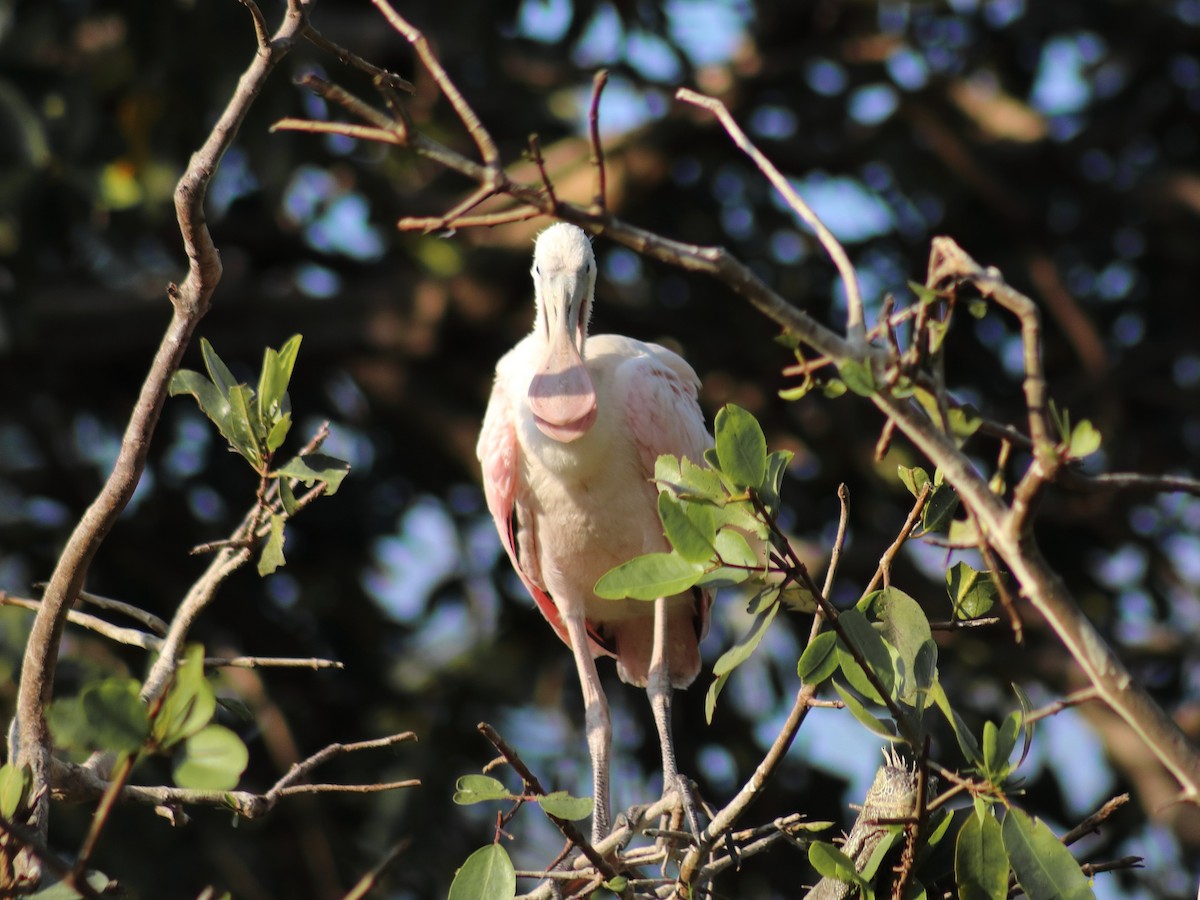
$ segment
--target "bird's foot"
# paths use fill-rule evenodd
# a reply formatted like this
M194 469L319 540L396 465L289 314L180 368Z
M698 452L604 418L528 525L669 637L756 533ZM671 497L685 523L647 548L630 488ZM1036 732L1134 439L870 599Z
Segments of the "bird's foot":
M682 844L695 844L700 841L703 831L700 822L699 805L694 782L677 773L668 779L664 786L663 799L672 801L665 812L659 828L656 832L656 844L661 848L676 847Z

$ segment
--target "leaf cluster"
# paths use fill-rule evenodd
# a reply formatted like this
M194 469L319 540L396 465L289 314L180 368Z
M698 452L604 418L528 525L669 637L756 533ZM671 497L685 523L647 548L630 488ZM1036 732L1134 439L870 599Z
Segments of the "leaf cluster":
M83 752L108 752L140 758L152 755L166 755L171 757L174 782L178 787L201 790L230 790L236 786L248 762L248 749L234 731L213 721L217 708L216 694L204 671L204 653L202 645L190 644L170 686L157 707L148 707L141 697L141 682L133 678L112 677L87 685L78 696L57 699L47 709L47 723L57 747Z

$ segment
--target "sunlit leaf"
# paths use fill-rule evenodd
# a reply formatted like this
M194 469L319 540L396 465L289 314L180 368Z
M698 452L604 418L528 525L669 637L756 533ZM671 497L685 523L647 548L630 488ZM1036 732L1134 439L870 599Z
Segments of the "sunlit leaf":
M580 798L571 796L565 791L557 791L552 793L538 797L537 802L546 813L557 818L574 821L584 819L591 815L594 804L592 798Z
M901 481L914 497L918 496L925 484L929 482L929 477L927 471L920 467L906 467L902 465L898 467L898 475Z
M1102 442L1101 433L1087 420L1082 420L1072 429L1067 451L1072 458L1084 458L1099 450Z
M1081 900L1095 896L1078 863L1068 850L1042 821L1031 819L1024 811L1011 806L1005 815L1002 827L1003 842L1019 885L1030 900Z
M70 749L121 752L137 752L149 736L150 726L147 710L139 698L140 682L127 678L110 678L88 686L77 698L66 698L54 701L47 711L47 721L56 744Z
M723 688L729 677L730 673L726 673L715 678L710 685L705 697L705 713L706 723L711 725L716 702Z
M265 434L260 438L258 433L261 429L253 402L253 392L249 387L242 385L235 385L228 393L230 409L229 422L231 442L235 450L257 468L262 465L262 454L260 448L260 439L265 439Z
M11 763L0 766L0 815L7 820L12 821L17 812L24 807L28 796L28 791L32 781L31 770L28 765L20 766Z
M755 568L759 567L761 563L756 553L743 534L738 531L728 528L724 528L717 534L715 544L717 554L724 565Z
M174 373L169 385L169 395L174 396L181 394L189 394L194 397L203 414L211 420L225 439L231 442L230 409L228 401L218 388L202 374L193 370L181 369Z
M285 516L278 514L273 514L270 519L270 529L266 540L263 545L257 566L258 575L263 576L271 574L286 563L283 552L285 540Z
M705 572L706 568L702 563L688 561L676 553L649 553L636 557L610 570L599 579L594 589L597 596L607 599L629 598L643 600L652 600L677 594L693 586Z
M982 815L969 815L960 830L955 846L955 875L959 900L1003 900L1007 897L1009 864L1003 841L1001 824L989 812Z
M760 492L763 503L770 510L774 511L779 507L782 482L783 478L794 457L793 452L788 450L778 450L769 454L767 460L766 475Z
M274 453L283 443L290 430L292 422L290 413L284 413L277 419L274 422L267 437L266 443L268 451Z
M204 363L211 379L222 395L228 397L231 390L239 384L237 380L216 352L209 341L202 337L200 342Z
M838 372L841 379L849 390L858 395L868 397L876 393L878 387L869 361L860 362L851 358L838 363Z
M449 891L448 900L511 900L515 897L516 887L515 869L504 847L499 844L489 844L472 853L455 875Z
M937 650L927 618L919 603L910 596L896 588L889 587L867 596L858 606L870 609L880 623L881 635L897 652L903 677L899 700L913 706L918 706L917 696L931 688L936 670Z
M461 776L456 782L456 790L453 798L453 802L460 805L469 805L481 802L512 799L513 795L500 781L489 776L478 774Z
M990 574L986 572L980 572L964 562L957 562L946 571L947 590L952 603L954 616L958 619L973 619L985 615L999 599L999 592Z
M179 787L204 790L231 790L236 786L248 763L248 750L237 734L221 725L210 724L183 741L174 759L173 778Z
M325 496L333 496L350 469L350 465L346 461L324 454L314 453L295 457L272 474L278 476L284 476L297 479L310 488L318 481L326 485Z
M845 394L847 390L845 382L840 379L831 379L822 384L822 392L825 397L829 399L835 399Z
M279 477L276 482L278 486L279 496L284 510L288 517L295 515L299 508L294 492L287 477Z
M683 503L666 491L658 495L658 510L665 534L675 552L689 562L703 562L713 558L716 528L712 507L697 503Z
M273 417L283 412L282 402L291 378L302 337L294 334L281 348L278 352L270 348L265 349L257 396L259 416L264 423L272 421Z
M715 448L720 470L736 484L742 487L759 489L765 480L767 460L765 435L756 419L746 410L733 404L726 404L717 414L714 425Z
M790 609L805 613L813 613L817 608L817 599L810 589L798 583L790 582L780 593L780 600Z
M852 860L836 846L827 842L813 842L809 845L808 854L809 862L818 873L824 877L850 884L866 886L867 882L859 875Z
M209 723L216 711L216 697L212 687L205 675L203 664L204 648L198 644L192 644L186 649L184 661L177 666L173 680L152 723L152 734L159 747L166 749L196 733Z

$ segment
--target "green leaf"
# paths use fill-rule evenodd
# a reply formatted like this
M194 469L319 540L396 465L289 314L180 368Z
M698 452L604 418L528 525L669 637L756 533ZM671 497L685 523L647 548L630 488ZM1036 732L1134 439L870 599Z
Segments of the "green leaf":
M511 900L515 897L516 887L515 869L505 849L500 844L490 844L472 853L455 875L449 891L448 900Z
M854 693L844 687L835 680L833 684L835 690L856 719L873 733L890 741L898 740L897 734L889 723L874 716Z
M1084 458L1099 450L1102 442L1101 433L1087 420L1082 420L1072 429L1067 451L1069 456L1073 458Z
M24 808L28 795L28 791L32 781L31 768L27 765L21 767L10 763L0 766L0 815L11 822L18 812Z
M1034 728L1034 724L1030 719L1033 709L1030 699L1024 690L1017 683L1012 683L1012 687L1017 697L1021 707L1019 723L1023 732L1023 744L1022 751L1018 759L1017 766L1021 765L1027 757L1031 748Z
M1019 712L1014 712L1007 717L999 728L991 720L984 723L982 746L982 764L986 775L994 782L1002 781L1012 769L1009 759L1015 747L1020 732L1021 716Z
M187 647L184 661L177 667L172 683L152 723L151 733L160 748L166 749L196 733L211 721L216 709L216 697L211 685L206 678L203 666L204 648L197 643Z
M257 469L262 466L262 454L259 445L261 425L258 421L256 412L253 408L253 392L249 387L242 385L235 385L228 393L230 408L229 424L230 430L229 438L233 447Z
M795 582L790 582L780 593L780 600L790 609L804 613L812 613L816 611L818 603L815 596L811 590Z
M1095 896L1077 861L1042 821L1032 819L1020 809L1010 807L1005 816L1002 828L1004 846L1019 884L1030 900L1081 900Z
M710 685L705 697L705 711L706 723L711 725L717 699L729 677L730 673L726 673L715 678Z
M628 878L623 875L618 875L613 878L602 883L602 886L615 894L619 895L627 889L628 885Z
M202 413L212 421L222 436L232 443L230 420L230 406L228 400L214 384L200 373L192 370L181 369L175 372L169 384L169 395L174 396L181 394L191 394L195 399Z
M902 679L898 700L920 709L919 697L927 692L936 678L937 650L926 615L918 602L899 589L889 587L869 595L858 605L871 610L880 623L882 638L897 651Z
M922 526L926 532L935 533L947 529L959 505L959 499L957 493L949 483L942 482L937 485L931 494L922 513Z
M770 510L775 511L779 505L783 478L794 457L794 452L787 450L778 450L769 454L767 458L767 467L765 479L761 491L761 498L765 506Z
M658 510L665 534L675 552L689 562L704 562L713 558L716 528L712 507L697 503L683 503L667 492L661 492L658 497Z
M1001 825L992 814L969 815L959 833L955 846L955 879L957 883L959 900L1004 900L1007 896L1009 863L1003 840Z
M259 415L263 423L272 421L277 414L285 412L283 402L292 374L302 338L301 335L293 335L281 348L278 352L270 348L265 349L257 396Z
M592 798L579 798L571 796L565 791L557 791L537 798L538 803L546 813L557 818L574 821L584 819L591 815L594 804Z
M980 751L977 741L961 717L950 704L948 698L939 682L934 685L930 692L932 698L951 726L954 732L961 751L964 757L969 763L976 764L980 759Z
M661 490L665 485L682 500L703 501L720 506L726 502L727 496L719 474L711 468L699 465L688 458L678 458L668 454L662 454L656 462L655 479Z
M955 619L973 619L985 615L999 599L999 592L989 573L979 571L964 562L959 562L948 569L946 574L947 588L952 603Z
M876 393L878 389L869 361L861 362L852 359L848 359L838 364L838 373L848 389L859 396L869 397Z
M618 599L627 598L647 600L673 596L693 586L705 573L705 567L702 563L690 562L673 552L644 554L626 562L602 575L594 589L597 596L607 599Z
M885 833L877 844L859 873L862 878L868 882L873 881L881 865L898 841L902 840L905 832L901 826L893 824L885 826Z
M845 382L840 379L830 379L822 385L822 392L825 397L829 399L835 399L845 394L847 390Z
M961 406L953 406L948 409L948 423L950 433L958 439L960 444L973 435L983 425L983 420L976 409L972 406L965 404Z
M285 413L275 420L268 434L266 443L269 452L274 453L283 443L290 430L292 422L290 413Z
M973 298L967 301L966 307L968 312L973 318L980 319L984 318L987 314L988 310L988 303L982 298Z
M331 496L335 493L351 467L346 461L324 454L315 453L295 457L272 474L277 477L288 477L297 479L310 488L317 482L326 484L325 496Z
M744 409L733 404L727 404L717 414L715 421L715 447L720 470L738 486L760 490L766 476L767 457L765 436L755 417Z
M224 397L228 397L231 390L240 384L216 352L209 341L205 338L201 338L201 349L205 366L213 383Z
M762 564L761 560L744 535L739 531L724 527L716 536L715 547L718 556L723 565L755 568L759 568Z
M927 471L920 467L906 467L902 465L898 467L898 475L901 481L914 497L919 495L925 484L929 482L929 477Z
M248 750L236 733L222 725L210 724L183 741L174 761L173 776L175 782L179 787L203 790L225 791L235 788L248 763Z
M749 658L758 646L780 607L779 602L771 602L759 611L747 632L728 650L720 656L713 666L713 674L719 677L730 672Z
M835 672L838 666L838 657L836 652L837 636L832 630L820 633L806 647L798 662L797 673L801 680L809 684L820 684Z
M280 477L275 480L278 486L279 495L284 511L288 517L295 515L299 508L298 504L289 480L287 477Z
M852 642L865 662L882 686L886 694L891 695L895 687L895 671L891 656L881 635L858 609L851 608L844 611L839 615L838 620L845 638ZM861 685L854 680L854 674L850 670L861 665L846 648L841 663L843 671L854 686L861 689ZM873 685L864 678L867 689L862 692L875 702L882 702Z
M278 514L272 514L270 521L270 529L268 537L263 546L257 566L258 575L263 576L271 574L284 565L285 561L283 550L285 541L285 516Z
M489 776L478 774L461 776L456 782L456 790L453 798L453 802L460 805L469 805L481 802L512 799L514 795L499 781Z
M824 877L865 888L868 884L858 873L852 860L832 843L815 841L810 843L808 851L809 862L818 873Z
M139 698L140 682L127 678L110 678L89 686L77 697L54 701L48 710L47 721L56 743L67 748L80 750L122 752L137 752L149 736L150 726L147 711Z

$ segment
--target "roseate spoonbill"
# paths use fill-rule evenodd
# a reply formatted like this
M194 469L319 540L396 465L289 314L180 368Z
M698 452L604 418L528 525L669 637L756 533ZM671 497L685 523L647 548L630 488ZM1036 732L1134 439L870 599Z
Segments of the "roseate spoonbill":
M661 346L615 335L587 335L596 281L596 260L584 230L562 222L543 231L536 240L532 272L537 306L533 331L501 359L477 447L488 506L512 564L542 613L573 653L585 703L585 721L594 782L593 841L601 840L609 831L610 716L594 660L601 655L614 656L621 680L647 689L662 749L664 792L677 791L690 818L689 797L677 771L670 732L671 691L691 684L700 669L698 644L706 629L711 595L700 589L652 601L598 599L592 590L600 575L637 555L670 549L657 514L657 490L652 480L656 458L666 452L699 462L712 442L697 402L698 377L682 358Z

